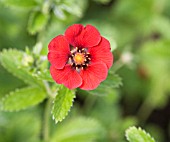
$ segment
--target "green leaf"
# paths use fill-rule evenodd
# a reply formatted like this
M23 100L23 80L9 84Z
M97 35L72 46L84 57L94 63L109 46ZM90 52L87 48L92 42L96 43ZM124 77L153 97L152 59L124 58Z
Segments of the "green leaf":
M31 8L35 6L37 5L35 4L37 4L35 0L3 0L0 2L2 2L6 5L11 7L20 8Z
M45 91L35 87L29 87L25 88L19 89L13 92L12 92L8 95L7 95L3 98L2 99L0 105L1 103L1 106L2 110L7 111L15 111L27 108L28 107L38 104L43 101L46 97L46 93Z
M165 106L168 100L168 93L170 90L169 83L170 85L170 79L169 81L170 75L170 51L169 49L170 43L168 40L162 39L161 40L146 42L148 43L144 44L139 53L140 53L141 56L140 56L142 63L142 65L145 69L150 77L150 82L151 80L150 87L151 88L149 91L149 96L147 105L153 108L159 107L160 108ZM147 111L146 109L145 113ZM153 101L148 101L151 100Z
M42 119L38 110L39 109L32 108L27 110L26 110L15 113L10 113L1 111L0 114L1 118L0 125L0 141L3 142L40 142L39 139L39 134L41 130L41 121Z
M53 135L52 138L51 142L85 142L91 142L98 138L101 138L104 134L105 131L104 131L99 122L93 119L89 119L81 117L77 118L75 118L70 120L65 123L62 123L62 127L59 127Z
M70 110L71 106L73 105L73 101L75 97L75 92L73 90L69 90L69 89L62 86L58 92L58 93L55 99L52 110L53 119L54 119L56 123L59 121L61 122L67 115Z
M107 79L101 83L97 89L91 91L87 91L90 93L94 95L102 95L100 96L104 95L108 95L108 94L113 92L113 89L117 88L122 85L122 80L117 74L109 73Z
M151 134L146 133L145 130L143 130L140 128L137 129L136 127L130 127L130 128L126 130L126 137L129 142L155 142L155 140L149 135Z
M36 11L32 12L29 18L28 25L28 32L31 34L37 34L35 33L39 32L44 29L48 21L48 15L43 13L39 11Z
M57 15L60 19L64 19L68 18L67 13L69 13L78 17L82 17L86 8L87 8L87 3L89 3L85 0L68 0L70 1L66 0L58 0L56 3L54 11L55 15Z
M45 80L50 82L54 82L54 81L51 76L49 70L45 70L43 71L39 71L35 74L33 75L36 77L41 80Z
M2 50L4 51L0 53L0 61L4 68L15 76L22 80L26 83L32 85L38 86L42 86L42 83L35 77L33 77L29 71L30 64L34 63L33 62L33 60L32 56L28 55L25 53L24 52L13 49L8 49L10 50Z

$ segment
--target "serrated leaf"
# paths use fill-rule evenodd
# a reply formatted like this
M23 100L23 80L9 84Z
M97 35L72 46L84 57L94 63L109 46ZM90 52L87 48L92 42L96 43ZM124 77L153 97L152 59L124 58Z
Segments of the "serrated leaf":
M130 128L126 130L126 137L129 142L155 142L155 141L150 135L150 134L145 132L145 130L142 130L139 126L138 130L136 127L130 127Z
M67 123L62 124L62 127L59 127L53 135L52 138L51 142L85 142L91 142L98 138L101 138L104 134L105 131L104 130L101 126L99 122L93 119L89 119L81 117L77 118L75 118L71 120L66 122Z
M28 32L31 34L37 34L35 33L39 32L45 28L46 24L48 21L48 15L43 13L40 11L33 11L30 16L29 18L28 25Z
M8 95L7 95L3 98L2 99L0 103L1 105L2 110L7 111L15 111L27 108L28 107L35 105L41 102L46 98L46 94L45 90L42 90L36 87L29 87L25 88L19 89L13 92L12 92Z
M120 76L116 74L110 73L109 73L107 78L103 83L104 86L106 86L104 87L109 86L113 88L117 88L121 86L122 84L122 80Z
M58 121L62 121L67 115L70 110L71 107L73 103L73 101L75 97L75 92L73 90L69 90L69 89L62 86L58 92L58 94L55 99L54 102L52 110L53 119L54 119L57 124Z
M36 6L36 1L34 0L3 0L0 2L2 2L6 5L11 7L22 8L30 8Z
M4 51L0 53L0 61L4 68L15 76L22 80L26 83L32 85L38 86L42 86L42 84L37 78L32 76L30 72L28 71L27 67L29 67L28 65L30 61L30 59L27 59L31 57L29 56L27 56L27 54L21 51L13 49L8 49L10 50L2 50Z
M122 80L117 74L109 73L107 79L101 83L97 89L91 91L87 91L90 93L94 95L107 95L112 92L113 92L113 89L117 88L122 85Z

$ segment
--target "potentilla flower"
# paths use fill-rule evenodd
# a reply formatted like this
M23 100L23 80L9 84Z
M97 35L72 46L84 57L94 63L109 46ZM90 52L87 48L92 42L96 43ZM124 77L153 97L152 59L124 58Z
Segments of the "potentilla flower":
M110 44L108 40L101 36L97 29L93 25L88 25L84 27L80 24L75 24L67 28L64 35L59 35L52 39L48 46L49 51L48 55L48 59L51 64L50 71L52 77L58 84L62 84L69 88L69 89L73 89L78 87L85 90L92 90L96 88L102 81L106 79L108 73L108 69L112 66L113 60L113 56L111 52Z

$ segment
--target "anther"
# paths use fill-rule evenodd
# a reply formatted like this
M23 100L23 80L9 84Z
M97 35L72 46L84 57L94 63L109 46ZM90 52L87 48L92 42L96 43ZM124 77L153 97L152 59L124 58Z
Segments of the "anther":
M72 62L72 61L71 57L69 57L68 62L70 65Z
M91 60L91 58L88 58L88 60Z

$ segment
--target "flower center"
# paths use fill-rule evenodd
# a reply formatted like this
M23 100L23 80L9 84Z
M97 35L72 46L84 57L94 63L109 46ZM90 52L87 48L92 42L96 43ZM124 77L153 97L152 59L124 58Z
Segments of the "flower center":
M75 62L75 64L83 64L85 60L85 58L84 53L76 53L73 58Z
M72 68L76 69L78 72L82 69L86 69L90 63L91 59L90 53L88 53L86 48L76 48L78 47L71 49L71 54L69 58L68 63L71 64Z

